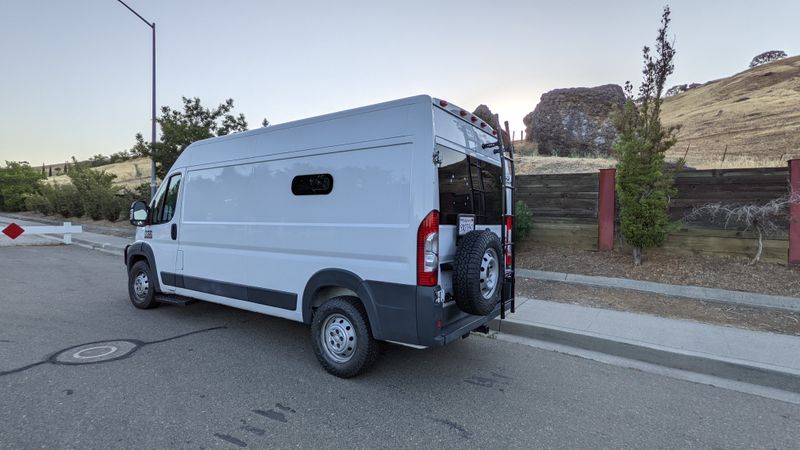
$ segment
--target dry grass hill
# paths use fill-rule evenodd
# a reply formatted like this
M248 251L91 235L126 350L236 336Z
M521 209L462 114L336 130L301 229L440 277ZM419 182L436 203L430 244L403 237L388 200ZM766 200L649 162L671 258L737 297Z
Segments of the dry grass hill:
M784 165L786 160L792 157L800 158L800 55L772 62L729 77L709 82L699 87L667 99L663 105L662 121L669 125L681 125L678 144L673 148L668 156L672 159L683 156L689 146L687 158L689 165L700 168L777 166Z
M133 188L142 183L149 182L150 178L151 162L149 158L137 158L132 160L96 167L92 170L102 170L115 175L114 184L125 187ZM47 178L46 182L53 182L60 185L61 184L69 183L69 177L66 175L60 175Z

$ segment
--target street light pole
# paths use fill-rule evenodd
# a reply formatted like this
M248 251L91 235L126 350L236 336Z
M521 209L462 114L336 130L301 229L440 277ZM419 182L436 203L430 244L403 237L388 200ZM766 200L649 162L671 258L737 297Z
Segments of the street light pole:
M152 29L152 93L151 126L151 149L154 149L156 141L156 60L156 26L155 22L150 22L145 19L122 0L116 0L120 3L140 19ZM151 157L151 180L150 184L151 190L151 198L154 198L156 187L156 161Z

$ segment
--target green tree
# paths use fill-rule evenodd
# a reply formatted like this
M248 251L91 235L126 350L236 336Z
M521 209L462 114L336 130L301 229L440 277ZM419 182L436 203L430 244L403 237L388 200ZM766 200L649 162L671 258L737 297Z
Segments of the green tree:
M643 47L644 70L638 98L634 101L632 84L626 82L627 101L622 109L614 112L613 119L619 136L614 148L618 159L616 185L620 213L621 231L624 239L633 249L634 264L641 264L643 249L659 246L663 243L671 227L668 211L670 198L674 193L674 174L683 167L683 160L678 161L675 171L667 171L664 164L666 151L675 144L677 127L663 127L660 118L663 91L667 77L673 73L675 50L667 35L670 18L670 8L665 6L656 42L656 56L652 55L649 47Z
M247 122L243 114L236 116L230 113L234 107L233 99L228 99L223 103L212 109L203 106L199 98L189 98L183 97L183 110L174 110L166 105L161 108L161 116L156 120L161 128L161 138L155 145L145 141L141 133L136 135L136 143L131 152L152 158L157 164L156 174L162 179L182 151L192 143L196 141L217 136L222 136L233 132L246 131L248 126Z
M21 162L6 161L6 167L0 169L0 210L9 211L17 211L24 210L26 197L37 192L39 181L45 177L37 170L31 167L27 163Z

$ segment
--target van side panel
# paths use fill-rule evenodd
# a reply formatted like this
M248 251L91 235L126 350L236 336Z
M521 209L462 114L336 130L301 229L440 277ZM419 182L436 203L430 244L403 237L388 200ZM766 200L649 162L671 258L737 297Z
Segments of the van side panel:
M184 255L184 275L196 278L294 294L302 293L308 280L318 271L327 268L339 268L358 274L362 279L413 284L415 255L414 230L410 220L412 142L303 157L189 170L186 175L181 245ZM316 195L294 195L291 182L297 177L325 173L333 178L331 193ZM300 305L294 305L291 312L266 302L264 312L301 321ZM225 297L224 291L214 292Z

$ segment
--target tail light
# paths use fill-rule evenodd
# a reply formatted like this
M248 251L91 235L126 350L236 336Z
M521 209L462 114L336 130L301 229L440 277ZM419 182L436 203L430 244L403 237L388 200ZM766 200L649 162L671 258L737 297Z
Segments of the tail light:
M438 282L439 260L438 261L439 243L439 211L433 210L423 219L418 229L417 244L417 284L420 286L435 286Z
M507 215L505 219L506 221L506 232L505 241L506 243L504 251L505 255L505 265L506 269L512 268L512 257L513 251L511 242L513 227L513 215Z

